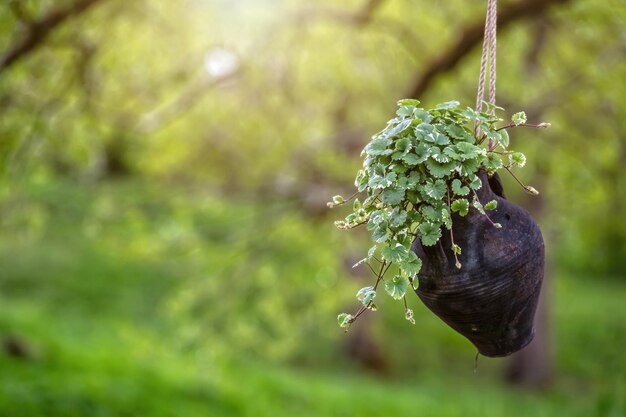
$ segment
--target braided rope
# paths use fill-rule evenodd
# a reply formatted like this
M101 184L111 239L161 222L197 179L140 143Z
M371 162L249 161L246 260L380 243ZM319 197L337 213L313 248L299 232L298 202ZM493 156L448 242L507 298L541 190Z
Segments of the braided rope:
M496 43L497 21L497 0L488 0L487 14L486 18L482 50L479 80L476 103L476 111L482 111L487 71L487 63L489 60L489 103L496 104ZM477 125L475 129L476 136L480 136L480 130ZM496 110L490 109L488 112L493 114Z
M496 41L497 19L497 0L490 0L489 8L491 9L490 37L489 48L490 46L490 77L489 100L490 103L495 105L496 101ZM495 110L492 109L490 113L495 114Z

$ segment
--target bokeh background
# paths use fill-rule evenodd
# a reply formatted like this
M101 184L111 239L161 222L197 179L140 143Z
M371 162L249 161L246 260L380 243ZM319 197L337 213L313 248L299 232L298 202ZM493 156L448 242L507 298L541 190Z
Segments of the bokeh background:
M416 297L408 297L418 323L404 321L402 304L382 296L378 312L365 316L346 335L336 326L336 313L356 309L355 291L371 281L366 268L350 269L370 245L366 231L340 232L331 223L346 212L325 208L330 195L350 194L362 147L393 115L396 99L418 97L427 106L456 98L469 107L474 104L486 1L464 0L0 0L0 417L64 416L304 416L626 416L626 368L626 3L622 0L500 0L498 46L498 103L510 114L525 109L531 122L552 122L552 129L512 131L512 148L525 152L530 162L519 175L542 193L537 198L524 194L509 177L504 179L508 197L529 210L540 223L546 240L548 263L535 343L507 360L480 358L474 373L474 348L425 309Z

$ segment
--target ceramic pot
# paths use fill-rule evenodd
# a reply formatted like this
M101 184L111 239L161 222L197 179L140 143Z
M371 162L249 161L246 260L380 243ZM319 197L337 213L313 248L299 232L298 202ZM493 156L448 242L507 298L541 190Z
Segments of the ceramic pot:
M501 228L494 227L485 216L472 207L466 217L452 214L454 240L462 249L462 254L458 256L463 268L456 268L449 231L444 228L440 241L434 246L422 246L418 238L413 242L412 249L423 261L416 293L426 306L451 327L471 341L482 355L490 357L507 356L523 348L531 342L534 336L533 322L543 278L544 264L544 243L539 227L528 212L504 198L502 186L497 173L491 178L482 170L479 174L483 186L476 192L483 204L495 199L498 208L487 212L493 222L502 224Z

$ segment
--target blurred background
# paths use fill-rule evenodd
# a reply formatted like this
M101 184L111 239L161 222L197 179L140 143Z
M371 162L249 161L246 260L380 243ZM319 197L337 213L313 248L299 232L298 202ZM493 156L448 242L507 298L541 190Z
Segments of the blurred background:
M486 1L472 0L176 0L0 0L0 416L447 416L626 416L626 384L626 3L622 0L503 0L499 1L498 102L510 114L525 109L531 123L552 122L551 130L514 130L511 147L529 156L520 178L542 192L538 198L524 194L511 178L504 178L507 197L529 210L540 223L546 242L548 264L535 341L523 351L507 359L480 358L474 374L474 347L423 307L416 297L408 297L418 322L413 326L404 319L402 304L382 296L378 312L364 316L346 335L337 327L336 314L356 309L355 291L372 281L366 268L350 269L371 244L366 231L340 232L331 224L346 211L325 208L330 195L350 195L363 146L394 115L396 99L418 97L426 107L455 98L470 107L475 101Z

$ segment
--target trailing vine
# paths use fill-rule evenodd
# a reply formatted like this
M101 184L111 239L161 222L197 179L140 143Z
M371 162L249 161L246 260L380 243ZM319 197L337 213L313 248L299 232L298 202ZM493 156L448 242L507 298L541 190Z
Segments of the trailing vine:
M497 200L481 201L476 192L482 185L477 173L482 168L490 175L502 168L509 172L526 191L534 195L539 194L534 188L523 184L513 173L513 168L525 166L526 155L508 149L509 141L508 129L516 127L547 128L549 123L527 124L525 112L514 113L509 124L497 127L504 120L494 115L495 111L504 109L485 102L487 113L461 107L459 102L453 101L442 103L429 110L419 107L419 100L407 99L399 101L396 116L388 122L386 128L372 137L361 154L364 158L363 169L358 171L355 181L357 192L348 199L338 195L327 204L330 208L352 202L352 212L334 224L340 229L347 230L365 225L375 243L355 266L365 264L375 275L375 284L360 289L355 296L362 305L354 314L343 313L338 316L339 326L347 330L354 321L368 310L377 310L376 301L380 285L394 299L404 301L405 317L411 323L415 323L413 311L407 306L406 295L409 285L416 289L422 261L410 248L413 241L418 237L424 246L436 245L445 231L450 234L452 245L449 249L454 254L457 269L463 268L457 256L464 249L454 243L453 212L465 217L471 209L479 211L494 227L502 227L490 219L488 211L497 208ZM392 277L385 275L393 267Z

